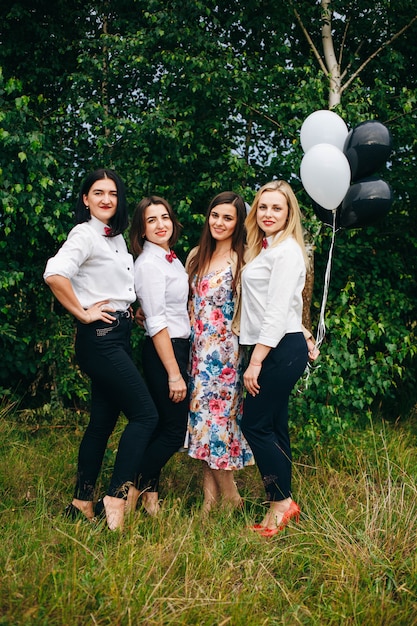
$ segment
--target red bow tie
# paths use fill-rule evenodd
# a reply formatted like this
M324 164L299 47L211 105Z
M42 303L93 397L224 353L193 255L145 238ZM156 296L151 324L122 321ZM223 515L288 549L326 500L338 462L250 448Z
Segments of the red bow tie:
M266 237L263 237L262 242L262 248L266 249L268 246L268 242Z
M172 263L175 258L177 258L177 256L173 250L169 250L171 251L164 257L169 261L167 262Z
M108 236L112 234L112 232L113 232L111 227L105 226L104 228L104 232L106 236Z

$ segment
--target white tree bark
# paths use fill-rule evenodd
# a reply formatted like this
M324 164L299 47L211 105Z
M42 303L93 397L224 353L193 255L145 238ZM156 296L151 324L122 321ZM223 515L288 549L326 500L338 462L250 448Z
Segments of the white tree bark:
M330 7L331 3L331 0L321 0L322 14L322 41L324 57L329 80L329 109L333 108L341 102L341 76L340 65L336 57L334 49L332 33L332 12Z
M341 68L341 60L343 56L343 50L349 26L349 22L346 23L344 36L342 40L341 48L338 59L334 49L332 31L332 13L331 4L332 0L321 0L322 22L322 30L321 28L324 61L318 50L304 25L300 15L294 6L294 14L301 29L308 42L317 61L322 71L329 78L329 92L328 105L330 110L340 103L343 93L369 63L384 49L390 45L408 29L417 19L417 14L402 28L374 51L371 55L367 57L355 71L347 78L350 68L349 64L342 73Z

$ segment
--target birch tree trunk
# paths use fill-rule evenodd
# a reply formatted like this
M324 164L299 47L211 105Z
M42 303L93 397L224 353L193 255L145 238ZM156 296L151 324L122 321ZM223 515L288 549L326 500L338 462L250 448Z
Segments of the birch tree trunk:
M332 29L332 19L331 0L321 0L322 14L322 38L323 52L329 80L329 110L340 104L341 98L341 78L340 65L337 60L333 44Z

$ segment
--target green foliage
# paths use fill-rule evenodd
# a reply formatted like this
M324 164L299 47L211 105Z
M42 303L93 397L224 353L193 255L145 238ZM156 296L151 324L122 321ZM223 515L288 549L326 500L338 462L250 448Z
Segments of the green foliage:
M299 386L293 397L292 421L302 437L311 443L322 437L339 437L356 423L363 424L371 414L381 413L389 419L407 416L415 403L415 381L417 373L417 352L416 329L417 310L415 295L415 239L403 237L403 250L387 257L386 250L392 239L392 232L378 233L374 226L359 231L343 231L336 234L331 280L325 320L326 326L326 337L321 349L321 355L309 370L309 375ZM313 315L318 318L321 301L316 295L313 302ZM407 273L403 272L408 262Z
M303 207L307 234L315 249L315 281L312 315L316 331L330 234L315 218L298 176L302 154L298 136L303 120L313 111L328 106L328 82L293 12L295 7L319 54L321 49L320 4L303 0L297 3L255 2L171 2L169 8L160 0L129 0L101 3L4 1L0 8L2 43L0 50L0 150L0 336L2 357L0 392L22 396L26 407L85 405L89 386L74 364L72 320L54 301L41 279L46 260L54 253L73 224L73 207L80 182L86 172L100 165L115 167L126 181L131 211L140 198L152 192L168 197L184 226L178 248L182 260L198 239L203 215L212 196L228 187L242 193L250 204L257 187L272 177L291 181ZM394 13L388 3L344 2L334 0L333 38L348 79L381 45L381 51L352 80L337 110L351 128L366 119L378 119L389 126L395 143L387 170L378 173L394 187L395 200L391 215L371 229L338 233L326 316L327 334L318 365L303 394L295 394L293 420L310 441L348 429L359 414L387 408L403 415L417 399L415 387L416 255L416 160L417 144L415 55L417 22L387 46L382 45L415 17L412 0L403 0ZM134 352L139 362L141 334L134 332Z
M11 389L27 399L42 389L39 385L40 381L44 384L40 355L51 348L50 330L54 320L51 316L51 298L42 281L46 250L54 251L72 221L69 215L71 208L66 198L68 191L64 185L58 187L58 165L52 146L55 137L45 129L42 133L33 110L39 105L39 99L22 95L20 82L10 79L6 81L0 74L0 93L9 95L0 118L0 134L2 149L2 166L0 170L0 217L4 235L0 242L0 334L2 342L2 367L0 371L0 388ZM60 359L53 346L50 356L58 363Z

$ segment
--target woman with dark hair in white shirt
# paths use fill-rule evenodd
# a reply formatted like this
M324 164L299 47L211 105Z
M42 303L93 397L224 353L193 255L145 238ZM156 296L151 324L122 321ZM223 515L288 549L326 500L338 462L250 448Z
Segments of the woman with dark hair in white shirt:
M242 305L240 335L240 343L251 348L250 362L244 374L244 383L248 393L245 398L242 429L254 454L265 487L269 508L262 522L254 525L253 529L264 536L273 536L287 525L291 518L298 520L301 508L291 499L291 452L288 428L288 405L290 393L306 367L308 356L314 360L317 354L311 334L305 339L301 322L303 303L302 297L308 260L304 245L300 212L297 200L289 184L284 181L273 181L261 187L257 193L246 221L248 250L247 263L242 272Z
M81 369L90 377L92 387L90 420L79 449L76 487L72 502L66 509L66 515L74 519L83 515L90 520L97 514L105 512L108 526L112 530L123 526L128 488L137 478L137 469L158 418L155 406L130 354L130 336L132 323L130 306L136 299L134 288L133 259L128 252L122 233L129 223L123 182L116 173L108 169L99 169L90 174L82 184L76 209L76 225L70 232L66 241L55 256L49 259L43 277L58 300L77 320L75 351ZM95 486L109 437L113 431L122 410L128 421L120 440L113 472L106 496L93 507Z
M243 370L237 335L239 331L239 275L243 264L245 238L244 223L246 212L244 201L237 193L226 191L215 196L210 203L199 245L190 252L185 265L190 278L170 248L177 241L179 225L168 203L159 197L145 198L138 206L131 228L131 248L138 256L135 263L135 286L141 306L136 315L138 323L145 326L148 335L142 355L145 377L159 411L160 422L143 460L139 490L129 489L128 506L134 508L138 497L142 492L142 502L149 513L156 514L159 509L157 488L160 469L183 442L184 426L189 415L188 454L203 461L203 511L208 513L215 504L241 506L242 500L235 484L233 471L254 463L253 456L241 433L239 426L242 412L243 386L241 377ZM187 369L189 356L190 314L192 323L192 338L190 376L191 399L185 392L184 383L188 382ZM189 314L186 309L190 285Z
M142 362L145 379L159 414L158 425L152 436L138 471L140 478L139 485L130 489L128 499L129 508L134 509L141 493L143 507L151 516L159 512L159 481L161 470L172 456L183 444L186 430L188 411L188 375L190 323L187 307L188 297L188 276L183 265L172 249L178 239L181 227L169 203L163 197L151 196L142 199L137 206L132 221L130 239L132 252L137 256L134 267L135 285L136 294L145 319L144 324L146 336L142 354Z

